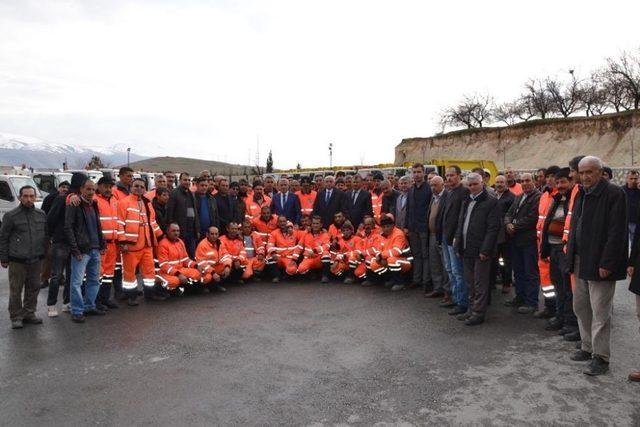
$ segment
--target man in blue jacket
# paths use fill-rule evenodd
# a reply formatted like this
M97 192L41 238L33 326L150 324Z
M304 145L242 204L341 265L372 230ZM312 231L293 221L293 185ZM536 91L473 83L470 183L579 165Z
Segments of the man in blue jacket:
M281 178L278 183L278 192L273 194L271 209L273 213L279 216L285 216L288 220L294 224L298 224L300 220L301 210L300 202L298 196L289 190L289 181L285 178Z

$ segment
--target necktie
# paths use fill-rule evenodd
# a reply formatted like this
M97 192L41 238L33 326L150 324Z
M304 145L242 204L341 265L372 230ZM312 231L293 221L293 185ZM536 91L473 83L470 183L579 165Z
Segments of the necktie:
M327 190L329 191L326 191L325 203L328 204L331 194L331 190Z
M357 204L356 203L357 198L359 193L359 191L354 191L353 200L353 205Z
M284 198L283 207L285 206L287 201L288 195L288 193L285 193Z

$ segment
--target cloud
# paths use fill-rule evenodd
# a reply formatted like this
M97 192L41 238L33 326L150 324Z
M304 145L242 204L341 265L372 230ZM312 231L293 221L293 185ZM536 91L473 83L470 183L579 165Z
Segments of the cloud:
M527 77L572 68L588 70L606 57L637 42L634 23L640 4L626 4L622 15L615 1L604 8L598 2L561 2L515 3L457 1L437 4L417 1L259 1L245 2L95 1L40 2L11 0L0 3L0 64L0 129L56 141L111 145L129 140L139 153L196 156L243 162L254 155L259 134L263 161L269 148L273 149L276 166L317 165L328 162L327 143L335 143L334 164L393 162L393 148L403 137L428 135L438 130L435 124L436 113L468 91L490 91L500 98L517 95Z

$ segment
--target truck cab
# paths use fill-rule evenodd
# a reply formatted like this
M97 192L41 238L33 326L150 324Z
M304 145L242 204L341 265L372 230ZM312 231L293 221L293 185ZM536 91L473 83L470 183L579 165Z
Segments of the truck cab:
M30 185L36 189L36 207L40 208L42 204L43 198L42 194L36 185L32 177L20 175L0 175L0 224L5 213L15 208L19 205L19 191L23 186Z
M65 181L71 182L72 173L66 172L35 172L32 177L38 189L42 192L47 194L52 192L56 190L61 183Z

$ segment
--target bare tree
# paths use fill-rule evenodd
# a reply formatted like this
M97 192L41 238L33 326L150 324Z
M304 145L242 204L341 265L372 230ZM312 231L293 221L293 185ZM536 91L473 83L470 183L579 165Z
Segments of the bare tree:
M580 83L576 77L574 71L570 70L569 72L571 76L570 80L565 82L555 78L548 77L545 81L545 88L547 93L551 99L551 104L553 109L565 118L575 112L579 105L579 101Z
M441 115L440 122L443 127L443 129L448 126L454 127L465 126L469 129L474 128L475 126L473 118L471 114L471 107L468 105L461 104L454 107L447 108Z
M606 102L612 106L616 112L630 109L632 104L630 101L623 79L620 75L613 73L607 68L600 71L599 75L602 82L603 91L605 92Z
M499 122L503 122L508 126L515 124L520 117L521 113L521 107L520 103L517 99L516 101L502 103L496 106L493 111L493 118Z
M486 121L490 120L493 108L493 100L491 96L487 95L479 95L466 95L458 105L448 108L441 113L440 123L443 127L450 126L457 127L464 126L468 129L479 127L481 128Z
M600 74L594 71L590 77L581 83L578 93L578 97L581 104L584 107L587 117L595 115L601 115L607 110L607 98L604 88L603 90L602 78Z
M636 54L623 51L617 58L608 58L607 61L609 72L620 78L620 82L624 88L635 110L640 107L640 48Z
M536 115L543 119L545 119L553 113L553 104L552 99L545 86L541 80L530 79L525 85L527 101Z
M517 109L516 109L519 119L525 122L536 116L536 111L534 107L528 94L524 94L516 101L517 105Z
M474 120L478 127L482 128L485 121L491 119L491 114L493 110L494 102L492 97L488 94L480 95L477 94L466 98L464 103L471 106L471 116L473 120Z

